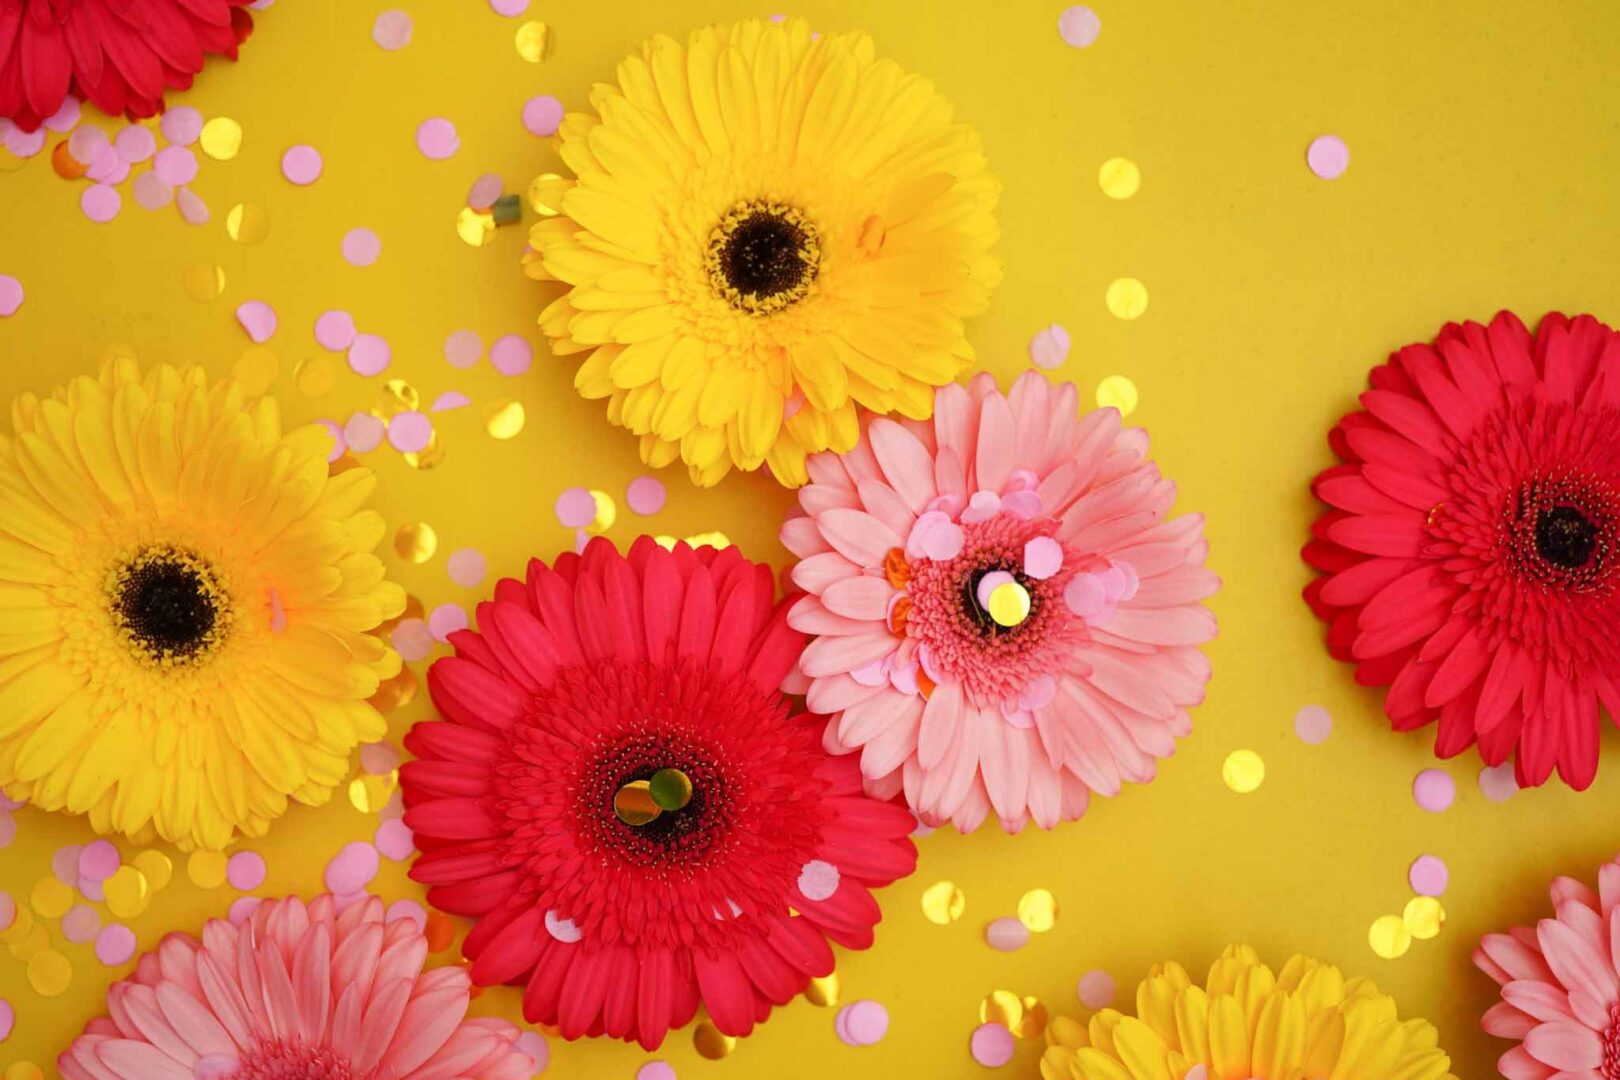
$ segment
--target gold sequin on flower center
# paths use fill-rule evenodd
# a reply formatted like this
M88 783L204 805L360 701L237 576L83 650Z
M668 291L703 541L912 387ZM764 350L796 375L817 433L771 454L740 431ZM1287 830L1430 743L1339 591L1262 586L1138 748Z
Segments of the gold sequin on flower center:
M109 613L120 637L138 660L157 667L191 666L205 662L227 638L236 614L229 589L220 572L209 562L191 551L160 544L146 547L115 561L106 576L105 591Z
M795 304L807 296L818 275L821 258L819 234L807 215L795 207L766 198L742 201L725 214L711 231L705 265L714 292L737 311L756 316L773 315Z

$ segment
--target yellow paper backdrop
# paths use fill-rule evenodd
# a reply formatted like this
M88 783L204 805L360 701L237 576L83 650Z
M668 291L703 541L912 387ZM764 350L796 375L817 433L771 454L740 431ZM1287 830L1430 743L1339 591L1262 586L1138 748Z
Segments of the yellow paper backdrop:
M1408 1013L1434 1018L1462 1078L1486 1077L1502 1048L1476 1029L1495 988L1468 963L1479 934L1545 914L1545 882L1560 872L1588 878L1620 847L1620 744L1606 734L1604 771L1585 795L1552 788L1491 805L1479 794L1473 755L1450 762L1458 803L1443 815L1419 811L1408 794L1432 736L1389 734L1378 701L1327 655L1299 592L1308 576L1296 553L1316 510L1306 485L1329 460L1323 436L1389 349L1431 335L1447 319L1560 309L1620 320L1620 87L1613 66L1620 8L1609 0L1310 3L1299 0L1096 0L1102 36L1083 51L1058 39L1059 0L869 4L809 0L801 8L823 28L870 28L881 52L933 77L982 135L1005 191L1000 212L1007 277L970 334L986 366L1005 380L1026 366L1030 335L1056 320L1074 339L1061 375L1091 392L1112 373L1135 380L1158 462L1181 486L1180 510L1205 512L1222 590L1211 696L1160 778L1051 833L928 836L916 876L886 891L876 949L840 958L844 997L883 1001L893 1022L881 1046L849 1050L832 1035L833 1011L795 1002L719 1063L697 1058L688 1032L673 1034L661 1053L688 1077L967 1077L981 1074L966 1052L981 998L1003 988L1073 1012L1077 976L1101 967L1128 989L1152 960L1178 956L1200 972L1227 941L1249 940L1274 960L1301 949L1378 979ZM420 519L438 529L439 554L419 567L387 555L401 582L430 605L482 596L448 581L446 553L475 545L500 575L571 545L551 506L566 486L599 487L621 501L613 538L722 529L754 556L782 561L775 526L791 500L765 476L736 476L704 493L667 469L668 508L642 520L621 505L626 482L642 473L632 441L571 391L572 366L543 352L524 377L448 367L441 343L456 328L535 340L536 289L517 271L525 229L506 227L482 250L458 240L453 222L474 178L495 171L514 192L557 161L518 121L526 97L550 92L572 109L646 34L759 12L741 0L537 0L523 19L499 18L480 0L282 0L263 13L239 64L211 67L181 102L243 124L240 156L204 163L195 185L215 217L203 228L126 203L115 223L91 225L43 155L0 177L0 271L23 279L27 302L0 326L0 398L92 369L108 345L128 345L144 360L198 361L224 375L249 343L232 316L239 302L262 298L280 313L278 391L292 419L338 416L371 406L380 387L343 369L328 395L301 396L291 371L318 351L309 329L318 312L342 307L393 345L393 368L425 396L463 390L474 406L435 416L447 453L437 470L417 473L386 447L368 456L383 478L378 503L392 526ZM75 982L60 999L37 997L16 959L0 951L0 990L19 1015L0 1060L48 1063L101 1005L110 977L84 946L68 945ZM259 843L271 870L262 894L316 891L327 856L377 824L341 795L321 810L293 810ZM1369 951L1368 925L1407 901L1406 866L1427 851L1451 866L1445 930L1392 962ZM85 822L23 810L17 840L0 854L0 884L23 901L58 847L91 839ZM134 925L143 948L226 910L234 889L198 890L181 873ZM1056 928L1010 956L986 947L982 929L1033 887L1051 888L1062 906ZM552 1076L630 1078L647 1054L614 1042L553 1043ZM1306 170L1305 146L1324 131L1341 134L1353 155L1347 175L1330 184ZM413 146L416 124L438 114L455 120L462 149L447 162L426 161ZM1259 752L1268 772L1257 793L1238 797L1221 783L1221 761L1239 746ZM279 176L281 150L304 141L321 149L326 173L312 188L294 188ZM940 879L962 886L967 911L948 928L923 920L918 897ZM372 18L391 2L414 17L412 44L391 54L371 44ZM522 401L529 421L519 437L498 443L483 431L483 408L501 395ZM1098 190L1098 165L1117 155L1141 166L1141 192L1116 202ZM1121 322L1103 304L1109 282L1139 277L1152 297L1141 318ZM223 221L235 202L262 207L270 230L257 245L232 242ZM1333 737L1313 748L1292 735L1293 713L1313 702L1332 710ZM379 233L383 257L363 270L341 260L340 237L357 225ZM512 41L525 18L550 24L553 51L540 65L524 62ZM189 298L181 274L197 262L224 268L225 294L210 303ZM386 897L420 895L394 863L376 883ZM516 993L487 993L474 1008L516 1016ZM427 711L425 695L391 717L394 739ZM1033 1071L1039 1041L1024 1042L1013 1070Z

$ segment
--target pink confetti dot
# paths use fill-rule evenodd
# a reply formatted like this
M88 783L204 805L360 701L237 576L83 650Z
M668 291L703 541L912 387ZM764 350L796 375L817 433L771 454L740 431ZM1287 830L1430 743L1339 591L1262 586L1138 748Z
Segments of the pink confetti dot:
M76 98L69 96L52 116L44 121L44 126L52 132L61 133L71 132L80 121L82 110L80 103Z
M379 851L372 844L358 841L352 841L344 845L327 864L324 873L324 881L327 889L336 894L354 893L363 889L376 877L380 867Z
M1044 580L1053 576L1061 569L1063 561L1063 548L1054 538L1047 536L1038 536L1029 540L1025 545L1023 555L1023 568L1026 575L1036 580Z
M409 899L402 899L394 902L387 907L385 915L385 922L393 922L403 919L407 919L415 923L419 931L425 929L427 918L427 912L420 903Z
M390 9L379 13L374 22L371 35L375 44L387 51L395 51L405 48L410 42L413 29L413 21L408 13L397 9Z
M48 133L43 127L32 132L24 132L8 120L0 119L3 135L0 140L16 157L29 158L38 153L43 147Z
M1010 916L995 919L986 926L985 937L988 944L998 951L1011 952L1021 948L1030 941L1030 931L1019 918Z
M117 216L121 208L122 198L116 189L106 184L98 183L84 189L81 199L81 209L86 218L95 223L107 223Z
M99 151L87 170L86 175L88 179L94 182L114 185L121 184L130 174L130 165L110 146L104 146Z
M132 164L143 162L152 157L156 150L156 138L149 128L139 125L130 125L119 131L113 140L113 146L119 157L127 163Z
M149 170L136 177L132 184L132 193L138 205L149 211L159 210L169 205L174 200L174 188L154 172Z
M79 864L85 845L68 845L57 850L52 857L52 871L57 880L71 887L79 882Z
M14 818L9 811L2 811L0 815L0 849L8 847L15 838L17 826Z
M228 921L234 926L239 926L248 919L264 900L257 896L243 896L234 901L230 906L227 915Z
M797 887L806 899L816 902L827 900L837 892L841 876L837 867L823 860L816 859L806 862L802 867L797 882Z
M427 621L428 627L433 637L441 642L446 642L450 634L468 627L469 621L466 611L457 604L442 604L432 610Z
M15 918L16 910L16 902L7 891L0 890L0 932L9 928Z
M92 941L97 935L101 926L100 916L94 907L84 904L79 904L71 908L62 916L61 927L64 937L77 945Z
M226 867L226 877L231 886L239 891L250 891L262 885L267 875L267 867L264 859L259 853L252 851L239 851L229 857Z
M385 427L382 420L367 413L353 413L345 425L343 431L343 438L348 448L358 453L369 453L380 445L384 437Z
M386 742L364 744L360 750L360 759L361 767L366 773L374 775L385 775L398 766L400 759L399 751L393 744Z
M1029 354L1032 362L1036 367L1049 370L1061 366L1066 359L1070 348L1070 337L1065 328L1058 324L1054 323L1036 333L1029 343Z
M86 165L90 164L104 148L110 144L104 129L91 124L86 124L74 129L68 140L68 153L74 160Z
M835 1020L835 1031L848 1045L857 1047L874 1045L882 1040L888 1031L890 1020L886 1008L880 1003L866 998L841 1008Z
M326 419L321 419L314 422L326 429L332 437L333 445L327 456L328 462L333 462L342 456L346 449L346 442L342 428L332 420Z
M549 1045L542 1034L532 1031L525 1031L520 1035L515 1044L517 1049L529 1056L535 1073L544 1072L549 1065L550 1057ZM672 1069L667 1080L674 1080L674 1074Z
M347 355L350 368L362 376L375 376L385 370L391 363L391 350L386 340L377 334L362 333L356 335L349 347Z
M433 426L431 420L423 413L413 410L408 410L395 415L390 421L388 427L388 441L393 448L402 453L418 453L427 447L433 435Z
M496 14L508 17L513 17L523 14L529 6L529 0L489 0L490 7Z
M187 106L176 106L166 110L159 122L160 129L166 141L172 145L182 147L195 143L199 137L204 123L201 113L194 108Z
M478 334L472 330L462 329L452 332L446 339L444 345L444 357L453 368L466 369L476 364L483 354L483 344Z
M117 846L105 839L99 839L85 846L79 856L76 869L78 878L103 882L120 868L121 860Z
M12 811L23 808L24 802L10 798L0 791L0 811Z
M1103 970L1092 970L1083 974L1077 985L1077 996L1083 1005L1094 1010L1107 1008L1115 998L1116 986L1113 977Z
M381 822L374 835L374 843L377 850L384 856L393 861L399 862L409 859L416 849L412 831L400 818Z
M416 133L416 143L419 150L424 156L432 160L445 160L454 155L459 149L459 136L453 123L446 118L436 117L423 121L418 127Z
M12 1032L15 1024L15 1014L13 1006L5 998L0 998L0 1041L6 1040Z
M1320 745L1330 736L1333 726L1332 716L1325 707L1317 705L1308 705L1301 708L1296 714L1294 720L1294 730L1298 738L1309 745Z
M638 1068L635 1080L677 1080L677 1075L673 1066L661 1059L645 1063Z
M136 937L132 930L121 924L114 923L104 927L97 933L94 943L94 951L97 958L104 966L113 967L126 963L134 954L136 947Z
M447 391L437 396L431 406L429 411L435 413L464 407L470 404L470 399L464 394L457 391Z
M1409 867L1409 883L1415 894L1440 897L1445 891L1449 882L1449 871L1445 862L1436 856L1426 854L1418 857Z
M1427 811L1436 813L1445 811L1452 805L1455 795L1455 784L1451 776L1441 769L1432 768L1421 771L1413 782L1413 796L1418 806Z
M1493 803L1502 803L1508 800L1520 789L1517 781L1513 761L1507 761L1495 766L1481 769L1477 778L1478 786L1486 798Z
M282 156L281 166L284 177L295 185L306 186L315 182L321 175L323 168L323 161L321 155L314 147L304 144L298 144L287 149Z
M368 228L359 227L350 230L342 237L341 248L343 258L352 265L359 267L371 266L380 257L382 246L381 241L377 234Z
M273 309L267 303L257 300L243 302L236 310L237 319L252 340L257 343L266 342L274 335L277 327L277 317Z
M503 375L514 376L522 374L529 370L533 359L532 347L526 339L516 335L505 335L495 341L490 347L489 356L491 364Z
M105 900L103 882L89 879L81 878L76 886L81 895L87 900L94 902L101 902Z
M154 160L152 171L165 182L174 187L181 187L191 182L198 174L198 161L194 152L185 147L171 145L158 152Z
M369 894L364 890L358 890L334 895L335 907L339 913L366 899Z
M1346 171L1349 161L1349 149L1341 138L1335 135L1322 135L1311 141L1307 151L1307 163L1311 171L1321 179L1330 180L1337 179Z
M430 655L434 646L434 636L426 621L419 619L404 619L397 624L391 636L391 644L405 661L420 661Z
M1008 1028L999 1023L985 1023L975 1029L970 1037L970 1052L976 1062L987 1068L999 1068L1009 1063L1016 1054L1016 1040Z
M356 328L353 318L348 312L340 310L329 310L319 316L314 325L314 337L318 344L330 351L346 351L353 343L356 336Z
M1100 32L1100 19L1092 9L1084 6L1073 6L1060 13L1058 24L1060 36L1065 43L1076 48L1085 48L1094 43Z
M503 194L503 180L498 174L484 174L477 179L470 189L467 198L467 204L472 210L487 211Z
M460 548L450 554L447 561L448 575L455 584L465 587L476 587L482 583L487 573L486 561L482 552L475 548Z
M9 317L13 315L20 309L25 296L22 284L16 277L9 275L0 275L0 317Z
M177 192L176 203L183 220L194 226L205 224L210 220L210 214L206 203L198 196L188 188L183 187Z
M631 481L626 490L626 503L634 513L644 516L650 516L662 510L666 501L666 489L662 482L651 476L640 476Z
M569 528L582 528L588 525L594 520L597 510L595 499L587 488L574 487L565 490L557 498L554 508L557 517L562 525Z
M522 111L522 121L525 128L533 135L543 137L555 134L559 127L564 115L564 108L558 99L549 95L541 95L529 99L525 104Z

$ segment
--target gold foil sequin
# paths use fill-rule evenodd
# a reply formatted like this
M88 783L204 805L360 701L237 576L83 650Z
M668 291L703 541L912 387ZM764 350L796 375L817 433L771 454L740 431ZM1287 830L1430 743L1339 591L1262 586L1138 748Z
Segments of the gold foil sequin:
M261 396L269 390L279 374L279 359L274 351L263 345L256 344L244 350L232 370L232 377L242 384L244 391L250 396Z
M593 535L599 535L611 528L616 520L617 508L615 500L603 490L591 489L589 493L596 503L596 512L590 524L586 526L586 531Z
M530 207L541 216L558 216L562 211L563 194L573 186L573 182L556 173L545 173L537 177L529 186L527 196Z
M523 59L531 63L539 63L548 56L550 44L550 32L546 23L538 21L527 21L517 29L514 41L516 50Z
M1108 197L1118 200L1128 199L1136 193L1140 186L1140 172L1138 166L1128 158L1116 157L1107 160L1100 166L1098 176L1099 187Z
M509 399L500 399L490 404L485 413L485 425L488 432L492 437L501 440L511 439L522 431L526 420L524 407L520 402Z
M693 792L693 786L689 777L681 769L666 768L656 771L648 783L648 789L652 800L660 810L673 811L682 809L690 803Z
M1437 936L1445 922L1446 914L1439 900L1431 896L1417 896L1409 900L1403 912L1402 921L1412 937L1418 940L1428 940Z
M187 861L187 874L192 883L200 888L209 889L217 888L225 883L228 857L222 852L199 851L189 854Z
M13 920L10 925L0 932L0 942L13 947L27 938L35 923L32 913L27 907L15 904Z
M30 893L30 905L38 916L49 919L58 919L74 904L74 890L53 876L43 878L36 882Z
M1028 618L1031 608L1029 591L1021 584L1015 581L1001 583L989 595L988 612L997 625L1007 628L1018 626Z
M150 849L138 853L131 861L131 865L144 875L151 892L161 891L172 879L173 865L169 857L161 851Z
M1095 396L1099 408L1116 408L1123 418L1129 416L1137 407L1139 400L1139 392L1133 381L1122 375L1110 375L1101 380L1097 387Z
M1374 921L1369 930L1368 938L1370 946L1376 955L1385 959L1395 959L1405 954L1411 946L1412 935L1401 916L1385 915Z
M432 469L443 461L445 453L437 428L432 433L426 447L419 451L407 452L401 455L405 462L412 468L424 471Z
M368 701L379 712L386 713L408 705L415 697L419 689L419 680L414 670L407 666L402 666L398 674L381 682L377 690Z
M50 932L43 923L33 922L26 934L22 935L16 940L8 944L8 950L14 958L26 964L33 956L50 948Z
M436 532L427 522L415 522L401 525L394 536L394 547L397 554L408 562L421 565L431 559L436 552L438 540Z
M201 149L209 156L217 160L230 160L238 154L242 143L243 131L241 125L233 118L221 116L210 119L202 127L199 138Z
M1263 783L1265 772L1264 760L1256 752L1246 749L1240 749L1231 752L1223 762L1222 771L1223 780L1232 791L1241 794L1253 793Z
M295 368L294 374L295 382L300 393L309 397L318 397L323 396L332 390L336 381L337 368L331 358L323 355L316 355L299 361Z
M710 1060L717 1060L725 1058L735 1049L737 1042L735 1037L722 1033L711 1021L705 1020L694 1029L693 1038L694 1046L700 1056Z
M1038 888L1026 892L1020 899L1017 906L1018 920L1033 933L1043 933L1052 930L1059 913L1059 905L1053 894L1045 888Z
M959 919L965 910L966 898L962 890L952 881L939 881L925 889L922 895L921 904L924 915L929 921L939 925L947 925Z
M398 785L398 769L385 774L364 774L355 778L350 784L348 790L349 800L356 810L362 813L377 813L388 803Z
M812 1004L821 1007L832 1007L838 1004L840 993L840 983L838 973L835 971L827 976L812 978L804 993L805 999Z
M1146 287L1140 280L1133 278L1118 278L1107 287L1105 299L1108 309L1114 316L1123 320L1134 320L1144 313L1148 305L1148 293Z
M1022 1016L1018 1024L1012 1026L1010 1029L1017 1038L1040 1038L1045 1032L1048 1022L1047 1010L1037 997L1027 995L1022 998Z
M627 783L614 794L614 810L617 817L626 824L635 827L643 826L655 820L661 815L662 811L651 795L649 781L639 780Z
M193 299L204 302L214 300L225 290L226 278L223 268L211 263L195 263L187 266L182 275L183 283L187 292Z
M73 971L71 963L65 955L53 949L44 949L30 956L27 961L27 971L29 982L36 992L45 997L56 997L66 991L72 982Z
M395 378L386 381L379 392L373 412L383 419L389 419L401 412L418 410L420 403L420 394L413 386L404 380Z
M1012 1030L1022 1021L1024 1012L1022 999L1010 990L994 990L981 1001L979 1009L979 1018L981 1023L998 1023Z
M226 221L227 232L231 239L244 244L252 244L260 242L268 235L269 221L267 213L258 205L245 203L233 206L227 214Z
M106 905L110 913L119 918L129 919L139 916L148 906L151 898L149 884L144 874L133 866L127 865L121 867L102 883Z
M459 238L465 243L474 247L485 247L495 239L496 223L493 213L475 210L469 207L464 207L458 211L456 222L456 231Z

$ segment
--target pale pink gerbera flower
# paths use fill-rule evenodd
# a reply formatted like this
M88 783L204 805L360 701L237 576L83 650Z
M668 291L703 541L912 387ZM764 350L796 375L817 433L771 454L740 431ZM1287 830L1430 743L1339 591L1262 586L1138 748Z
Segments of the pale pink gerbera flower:
M1487 1034L1519 1042L1498 1060L1498 1070L1509 1080L1620 1080L1620 956L1613 951L1620 945L1620 859L1600 868L1597 892L1577 880L1560 876L1549 889L1556 918L1541 919L1535 928L1515 927L1506 934L1487 934L1473 955L1474 963L1502 986L1502 1001L1486 1011L1481 1024Z
M323 894L307 905L295 897L261 903L239 927L219 918L205 923L201 942L183 932L167 935L155 951L142 955L132 976L108 988L109 1017L94 1019L57 1061L64 1080L441 1080L528 1080L534 1070L534 1059L517 1048L518 1029L501 1019L466 1019L470 982L465 968L453 966L422 972L429 945L416 923L407 917L385 921L382 901L370 896L338 913L333 896Z
M1218 589L1218 578L1202 566L1207 551L1200 515L1168 519L1176 490L1146 458L1149 437L1141 429L1125 429L1113 408L1077 416L1077 389L1029 371L1003 397L988 374L937 391L933 422L872 420L851 453L813 455L800 500L806 515L786 522L782 540L800 559L793 580L808 593L789 616L793 627L817 636L800 661L812 710L832 715L825 741L837 753L859 752L868 791L883 798L901 794L924 822L974 830L992 809L1008 831L1081 817L1091 792L1114 795L1124 780L1147 782L1191 725L1186 709L1202 699L1210 668L1197 646L1215 635L1215 619L1198 602Z

